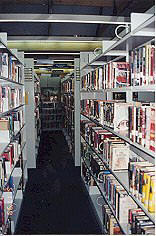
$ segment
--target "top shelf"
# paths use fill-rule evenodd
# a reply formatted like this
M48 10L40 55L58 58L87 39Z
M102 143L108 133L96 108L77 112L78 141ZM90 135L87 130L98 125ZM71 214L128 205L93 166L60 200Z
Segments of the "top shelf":
M16 53L13 53L11 49L9 49L6 45L1 39L0 37L0 45L1 43L3 47L0 46L0 50L3 52L5 52L9 54L9 55L14 57L17 61L18 63L24 66L23 62L17 57L18 56L14 54Z
M128 44L128 50L131 50L137 48L146 44L152 41L154 41L155 33L155 16L151 14L132 13L131 18L132 23L131 26L131 31L129 32L124 36L120 39L115 38L111 41L109 43L104 41L103 42L104 47L103 49L103 53L96 57L87 64L86 65L82 67L82 69L86 69L89 67L97 67L110 61L120 58L126 57L127 54L126 47ZM137 23L140 19L141 18L142 23L138 25Z

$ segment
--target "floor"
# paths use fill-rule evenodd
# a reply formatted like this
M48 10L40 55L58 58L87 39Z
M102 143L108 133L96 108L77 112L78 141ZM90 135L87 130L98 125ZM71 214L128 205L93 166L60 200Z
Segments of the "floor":
M101 234L98 224L95 218L94 212L91 206L85 189L81 180L78 168L74 167L71 155L68 151L67 145L64 137L62 133L43 133L41 139L39 154L37 161L37 167L35 170L31 170L29 174L29 180L27 186L20 216L15 234L21 235L26 234L32 235L33 234Z

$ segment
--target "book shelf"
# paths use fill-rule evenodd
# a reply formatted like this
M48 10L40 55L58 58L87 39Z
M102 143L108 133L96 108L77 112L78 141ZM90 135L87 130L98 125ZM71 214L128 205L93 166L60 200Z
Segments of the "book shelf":
M1 234L14 234L20 211L27 180L27 161L26 138L26 127L25 112L24 89L24 52L19 52L15 49L8 49L7 44L7 33L0 33L0 55L1 59L0 66L0 88L1 92L0 101L0 133L1 137L0 146L0 169L1 173L0 194L0 228Z
M61 100L64 105L65 113L65 127L63 130L65 136L69 147L69 149L72 154L74 161L76 167L80 167L80 64L79 66L80 60L78 59L74 59L74 71L69 74L66 75L61 81L61 91L62 97L61 95Z
M41 97L40 80L37 74L35 72L34 75L34 89L35 105L35 129L36 127L35 132L36 130L35 135L36 145L35 143L36 151L36 158L37 158L40 141L41 131L41 119L40 115Z
M74 117L75 119L74 104L74 72L68 75L63 79L61 81L61 92L62 96L61 99L64 106L65 115L64 126L65 126L63 131L66 138L66 140L68 144L69 150L72 154L73 158L74 157L75 151L75 145L74 140L75 134Z
M149 226L151 235L155 229L155 208L154 204L155 194L154 186L155 176L155 122L154 118L155 108L155 75L154 66L155 44L154 33L155 16L147 11L146 13L131 13L131 27L127 27L120 34L111 41L103 41L102 53L97 57L92 53L80 52L81 87L81 175L97 215L101 229L105 233L110 234L110 230L116 230L115 225L117 225L122 234L144 234ZM127 121L122 131L119 127L121 120ZM118 167L122 150L123 152L122 161ZM98 199L103 199L103 203L98 204ZM120 158L117 153L117 149L120 154ZM147 224L141 225L141 221ZM109 221L105 222L106 217Z
M38 150L40 139L40 122L41 124L40 118L40 114L39 110L40 106L40 88L39 79L35 73L34 70L34 59L32 58L25 58L24 62L25 64L25 89L26 115L26 128L27 144L28 164L28 168L36 168L36 161ZM30 138L30 134L31 132L31 136Z
M63 126L64 113L62 103L58 100L54 100L52 101L42 101L41 110L41 123L42 131L58 131L62 130Z

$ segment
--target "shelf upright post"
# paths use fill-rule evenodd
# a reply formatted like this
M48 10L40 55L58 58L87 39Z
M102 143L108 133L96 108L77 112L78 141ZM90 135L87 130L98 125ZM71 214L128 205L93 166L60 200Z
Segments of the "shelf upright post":
M26 163L23 171L24 173L24 189L25 189L28 178L27 163L27 149L26 146L23 150L23 161ZM24 65L24 51L22 52L18 52L18 57L23 64ZM26 125L23 130L23 138L25 143L27 142L26 133ZM24 124L26 124L26 106L23 107L24 115ZM22 79L22 84L24 84L24 66L23 67L22 71L22 75L23 81ZM23 100L22 103L25 104L25 96L24 96L23 96ZM23 88L23 94L24 95L25 89L24 85Z
M126 91L126 102L132 102L132 92L133 91L130 90ZM129 62L129 58L130 60L129 55L129 50L130 44L129 46L129 41L126 41L126 62ZM126 34L128 34L129 30L128 25L126 25L126 30L125 28Z
M26 141L27 154L28 168L36 168L36 164L35 145L36 140L35 137L35 113L34 115L35 109L34 88L34 59L32 58L26 58L24 62L25 66L25 79L24 83L25 85L25 89L26 95L28 99L27 99L28 104L26 104L26 137L27 143ZM26 70L29 70L28 75L26 75Z
M80 165L80 146L81 148L80 141L80 60L81 59L78 58L74 59L74 83L75 81L74 88L74 95L75 117L75 136L75 166L79 167Z

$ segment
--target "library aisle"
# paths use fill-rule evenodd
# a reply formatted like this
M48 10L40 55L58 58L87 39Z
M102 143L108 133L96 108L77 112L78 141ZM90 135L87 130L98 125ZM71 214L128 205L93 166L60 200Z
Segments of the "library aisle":
M103 1L93 0L0 0L0 148L0 235L38 235L53 234L60 235L64 234L119 235L155 235L155 211L156 187L155 156L156 151L155 120L155 93L156 87L155 70L155 0L107 0Z
M72 157L68 150L67 144L62 132L42 132L39 150L39 154L37 160L37 168L30 170L21 212L15 234L21 235L26 234L30 235L35 234L39 235L42 234L101 234L99 225L98 224L85 189L82 183L78 168L74 166Z

